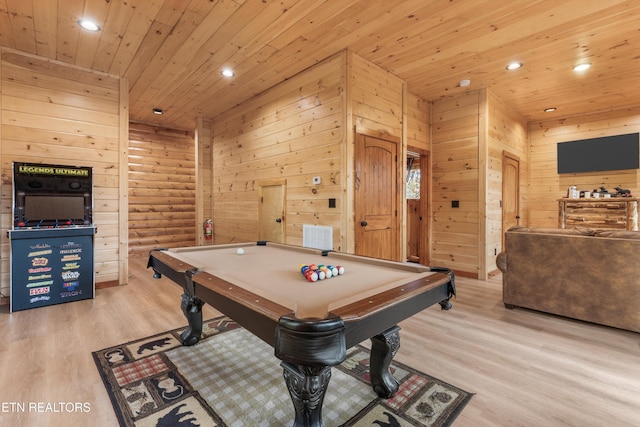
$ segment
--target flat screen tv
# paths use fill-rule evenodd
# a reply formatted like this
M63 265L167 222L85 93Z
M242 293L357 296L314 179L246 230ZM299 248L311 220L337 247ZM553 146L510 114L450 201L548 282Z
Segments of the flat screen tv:
M558 174L593 172L633 169L639 169L639 133L628 134L574 141L562 142L557 144L557 164Z

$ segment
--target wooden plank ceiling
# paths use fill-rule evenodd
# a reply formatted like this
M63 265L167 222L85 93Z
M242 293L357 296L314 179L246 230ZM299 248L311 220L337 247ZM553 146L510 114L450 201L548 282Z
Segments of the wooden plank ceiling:
M409 91L431 102L481 88L488 88L529 121L564 117L640 104L640 1L614 0L257 0L0 0L0 45L36 55L129 78L131 119L179 129L193 129L197 115L210 119L343 49L349 49L407 81ZM102 31L90 34L76 24L80 17L94 17ZM592 62L592 68L580 75L572 71L572 66L581 61ZM232 67L237 74L231 79L220 76L222 67ZM525 65L518 71L506 71L505 66L515 60ZM153 107L165 110L162 116L152 114ZM463 78L472 81L468 87L459 87ZM557 107L557 112L543 113L546 107Z

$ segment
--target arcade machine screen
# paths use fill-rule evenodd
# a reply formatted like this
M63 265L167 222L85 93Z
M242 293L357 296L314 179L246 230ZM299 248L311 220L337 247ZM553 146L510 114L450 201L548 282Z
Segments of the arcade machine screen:
M90 168L52 165L33 165L17 163L14 167L14 189L15 193L14 216L14 227L18 229L25 228L50 228L88 226L92 225L92 176Z

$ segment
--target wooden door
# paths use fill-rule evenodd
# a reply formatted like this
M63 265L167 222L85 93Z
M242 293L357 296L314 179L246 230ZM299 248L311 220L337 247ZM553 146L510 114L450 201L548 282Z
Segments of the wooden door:
M504 251L504 233L511 227L519 224L519 157L503 151L502 166L502 174L503 178L502 185L502 248Z
M280 243L285 243L285 183L265 183L260 185L260 207L259 230L259 240L263 240Z
M399 194L398 183L398 155L399 143L356 133L355 163L355 254L365 256L393 260L399 260L399 251L398 198Z

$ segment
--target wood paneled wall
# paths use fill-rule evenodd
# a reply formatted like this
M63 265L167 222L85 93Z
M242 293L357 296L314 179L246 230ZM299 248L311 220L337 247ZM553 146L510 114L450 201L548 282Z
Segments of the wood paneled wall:
M354 190L355 186L354 159L355 133L376 137L380 139L406 141L405 110L406 90L404 82L399 78L352 52L347 52L346 122L346 147L345 164L346 176L345 187L348 204L342 231L345 236L345 251L355 254L355 234L354 227L358 227L359 219L355 217L355 199ZM406 220L402 182L401 181L396 189L399 219L396 232L398 236L406 236ZM400 149L399 167L403 172L399 175L403 177L406 170L404 158L406 154L406 142ZM406 241L404 237L394 252L400 254L398 261L406 259Z
M99 228L95 240L96 282L127 283L127 252L122 250L122 241L126 249L127 237L120 222L127 217L126 206L127 194L123 190L122 166L126 164L126 131L128 121L126 81L111 76L8 50L2 50L0 88L2 93L0 110L1 127L0 163L2 175L1 226L2 251L0 291L3 295L9 295L10 279L10 246L5 232L12 227L12 163L16 161L93 167L94 186L94 223Z
M404 81L358 55L348 52L349 71L348 92L347 101L349 105L348 112L352 117L356 132L369 135L388 135L403 139Z
M326 60L306 71L214 119L211 125L213 140L213 208L214 242L219 243L238 241L254 241L259 238L259 183L277 180L286 182L285 221L286 243L302 245L302 224L313 224L334 227L334 249L344 250L340 229L345 205L342 170L344 163L344 52ZM336 198L336 208L328 208L328 198ZM315 186L311 181L314 176L321 176L321 184Z
M421 198L416 200L407 200L405 215L404 238L406 249L405 259L413 259L412 256L418 255L420 263L430 266L431 225L431 159L429 155L431 150L431 104L410 93L406 92L405 114L406 136L406 146L408 150L416 150L422 154L420 166L422 183L425 188L421 189Z
M474 277L478 274L480 267L479 250L480 241L479 230L479 151L480 91L474 91L453 99L448 99L434 103L432 107L432 140L431 144L432 178L432 198L431 249L430 264L435 265L442 265L460 272L465 272ZM452 207L452 201L458 201L459 207Z
M287 243L302 245L302 225L309 224L333 227L334 249L350 252L354 251L353 163L355 132L382 137L388 135L404 139L404 83L398 78L351 53L345 51L328 58L311 68L213 120L211 126L213 142L213 211L215 242L249 241L258 239L259 183L277 180L286 180L285 233ZM423 131L427 124L414 124L414 133L417 143L423 144L427 138ZM312 185L313 176L321 177L321 185ZM328 206L328 198L336 199L336 209ZM415 101L416 108L426 108L426 104Z
M196 156L193 132L160 128L131 122L129 133L129 251L132 256L146 256L151 248L190 246L196 244Z
M407 146L427 151L431 150L430 136L431 104L420 98L410 93L406 93L406 118L405 120L407 129L406 136Z
M528 178L527 124L525 120L517 115L495 95L485 90L478 90L453 99L434 103L432 109L432 201L431 265L444 265L460 273L474 277L486 278L489 272L495 270L495 254L501 250L502 230L502 155L505 150L520 158L520 204L523 220L526 221ZM458 201L459 207L453 207L452 201Z
M519 204L521 220L519 224L524 225L528 223L528 193L529 189L528 170L528 133L527 122L491 92L487 92L486 103L488 124L486 134L487 141L486 184L486 220L485 241L482 249L484 253L484 271L479 275L484 278L488 273L496 270L495 258L502 248L502 158L504 150L520 159L519 192L520 190Z
M561 142L630 133L640 132L640 107L630 108L559 120L529 123L530 157L530 170L531 188L529 198L529 225L535 227L558 227L558 199L566 196L567 187L574 184L580 189L590 191L603 185L612 192L614 187L629 188L636 197L640 194L640 171L632 170L558 175L557 170L557 143Z
M196 165L196 225L195 223L196 243L199 245L211 245L214 241L213 237L208 240L205 238L203 230L204 220L213 219L213 155L212 151L213 147L211 129L211 121L198 118L196 121L196 130L195 139L197 160Z

